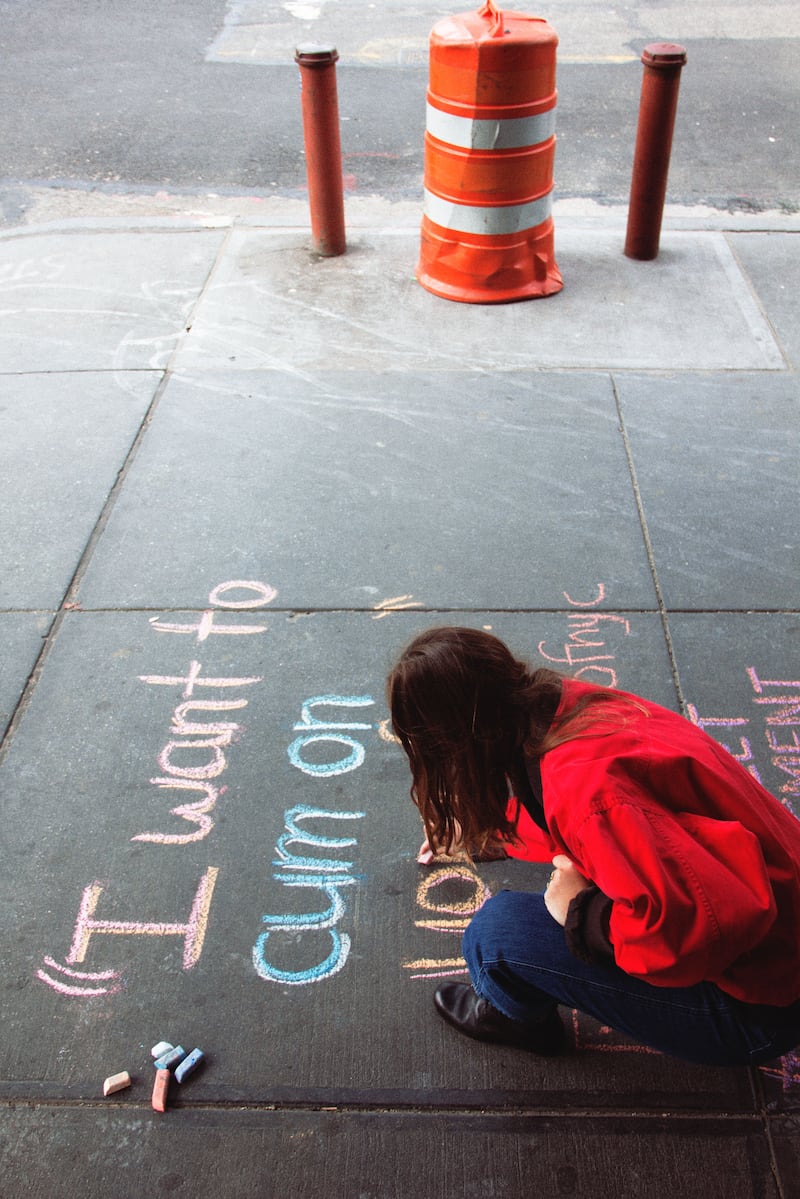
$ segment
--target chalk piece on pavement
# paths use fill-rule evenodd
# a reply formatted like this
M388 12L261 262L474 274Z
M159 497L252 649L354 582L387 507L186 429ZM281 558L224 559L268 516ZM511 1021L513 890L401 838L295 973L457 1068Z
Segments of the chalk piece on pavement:
M175 1069L175 1079L179 1084L198 1067L204 1059L204 1054L199 1048L195 1048Z
M121 1072L105 1079L103 1086L103 1095L107 1096L131 1086L131 1079L128 1072Z
M186 1050L181 1046L176 1046L165 1053L154 1062L155 1070L166 1069L170 1069L186 1057Z
M166 1053L173 1049L173 1045L169 1042L165 1041L161 1041L152 1047L151 1051L151 1055L155 1060L161 1057Z
M154 1110L165 1113L167 1104L167 1097L171 1075L169 1069L158 1069L156 1072L151 1102Z

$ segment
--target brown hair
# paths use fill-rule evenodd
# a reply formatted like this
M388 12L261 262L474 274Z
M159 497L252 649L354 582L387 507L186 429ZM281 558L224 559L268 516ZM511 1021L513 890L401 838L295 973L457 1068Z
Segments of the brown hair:
M548 669L533 669L513 655L500 639L484 631L458 627L433 628L416 637L404 651L387 678L387 692L393 728L408 757L412 775L411 797L419 810L431 845L448 851L457 840L470 850L482 850L492 839L515 837L515 826L507 817L509 778L513 787L524 768L524 755L538 756L566 740L600 731L596 712L585 712L599 701L621 698L615 691L599 688L586 696L555 723L551 721L561 695L562 676Z

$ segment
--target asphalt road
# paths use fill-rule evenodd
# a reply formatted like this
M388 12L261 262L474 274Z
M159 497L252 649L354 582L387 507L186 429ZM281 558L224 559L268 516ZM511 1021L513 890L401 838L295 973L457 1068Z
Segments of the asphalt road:
M298 72L290 47L304 41L333 41L341 55L338 72L345 177L350 191L399 199L418 197L422 182L427 33L442 13L468 7L423 7L419 0L385 0L381 6L362 0L287 0L284 4L239 0L140 0L132 5L113 0L37 0L36 4L0 0L0 106L0 203L6 223L19 218L30 186L297 195L305 183ZM754 212L771 209L795 212L800 206L797 117L800 101L795 10L786 4L759 6L758 19L726 0L696 13L694 0L667 9L642 3L609 9L595 0L554 3L538 9L559 31L557 195L618 203L627 201L642 69L638 56L646 42L667 38L685 44L689 59L683 74L669 185L670 201Z

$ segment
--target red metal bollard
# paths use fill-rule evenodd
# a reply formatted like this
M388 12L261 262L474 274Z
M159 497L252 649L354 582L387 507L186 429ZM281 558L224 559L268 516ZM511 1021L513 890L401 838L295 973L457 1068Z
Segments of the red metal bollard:
M653 260L658 254L660 234L681 71L687 57L685 49L677 44L655 43L645 47L642 56L644 70L631 187L627 231L624 252L627 257L642 260Z
M313 247L321 256L339 256L346 250L341 151L335 65L339 56L335 48L309 45L297 47L295 59L301 69L302 110Z

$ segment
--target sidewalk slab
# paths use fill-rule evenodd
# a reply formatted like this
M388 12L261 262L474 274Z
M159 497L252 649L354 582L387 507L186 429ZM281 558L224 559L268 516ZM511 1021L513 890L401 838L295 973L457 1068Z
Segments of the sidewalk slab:
M800 369L800 238L796 234L792 240L767 233L746 234L727 234L728 243L751 281L764 311L787 358L796 369Z
M3 501L0 512L0 606L35 609L59 607L110 491L130 449L161 378L158 373L56 372L3 377L2 385L4 401L0 413L0 476L3 480Z
M798 541L798 457L800 453L800 406L795 376L758 374L666 377L618 376L616 382L663 595L667 608L712 609L794 609L800 593L800 545Z
M800 623L796 614L782 613L672 613L669 617L670 636L678 673L690 716L728 749L778 798L800 818L800 759L797 730L800 726Z
M588 373L532 375L408 371L377 376L372 372L225 372L170 380L79 592L86 607L193 606L198 568L217 578L267 577L278 586L285 607L367 609L390 599L433 609L562 608L568 595L594 600L599 582L605 584L604 606L654 610L656 602L610 380Z
M249 1193L305 1199L326 1195L364 1199L480 1199L514 1199L543 1190L547 1179L551 1194L610 1199L632 1195L655 1199L678 1194L687 1199L779 1199L759 1121L731 1120L611 1118L482 1114L213 1111L172 1110L161 1116L124 1100L105 1109L16 1110L10 1115L0 1154L6 1184L35 1199L50 1199L52 1192L51 1152L58 1148L59 1191L92 1199L137 1199L143 1193L190 1193L200 1199Z
M6 488L0 526L0 726L16 706L44 640L41 670L0 756L4 860L1 883L0 1187L50 1198L54 1187L80 1196L247 1193L457 1199L545 1192L597 1198L797 1199L800 1066L796 1053L754 1071L698 1068L643 1049L585 1017L564 1011L572 1053L554 1060L467 1042L437 1018L430 998L441 976L464 978L461 929L484 897L504 887L541 890L549 866L518 863L416 865L421 832L406 761L389 732L383 679L400 648L420 629L447 622L493 630L519 652L586 679L643 693L700 723L800 816L796 735L800 702L797 596L797 236L666 230L654 264L625 260L618 215L593 227L557 222L557 253L566 289L547 301L483 308L440 301L416 284L417 222L357 231L341 260L314 259L306 229L91 225L3 237L0 448ZM172 1095L166 1116L151 1111L151 1044L164 1038L205 1049L207 1065ZM128 1068L132 1088L103 1100L102 1079ZM57 612L73 580L80 608Z
M566 227L556 233L556 254L565 282L564 291L546 299L506 305L469 305L443 300L422 289L413 276L419 252L419 233L370 231L354 235L345 256L312 261L305 235L235 229L176 357L176 370L262 369L481 370L512 368L565 368L785 370L784 360L722 233L667 233L655 263L634 262L622 255L623 233Z
M149 1047L161 1038L205 1049L210 1063L191 1083L193 1102L528 1108L617 1109L621 1093L638 1110L754 1112L747 1072L696 1068L641 1049L582 1018L568 1021L574 1054L551 1060L479 1044L455 1045L456 1034L436 1017L430 997L439 977L464 975L459 948L463 923L489 893L505 887L540 889L549 867L502 861L477 868L453 862L424 871L414 862L421 835L403 754L386 736L385 673L403 643L431 622L430 613L320 614L296 618L262 607L214 612L218 633L201 642L183 630L197 615L166 612L157 624L145 613L67 613L30 705L1 769L8 868L2 877L4 1042L0 1067L0 1099L89 1102L109 1073L150 1070ZM621 685L675 705L659 618L642 614L618 642L615 624L599 622L596 635ZM493 629L523 654L563 644L580 611L548 614L471 614L464 623Z
M31 671L41 651L43 637L47 634L53 618L53 613L31 612L0 612L0 639L3 649L0 659L0 739L4 735L9 721L21 695Z
M142 230L133 232L117 229L104 232L28 232L16 238L3 238L0 283L0 358L4 372L40 371L162 369L169 360L224 237L223 231Z
M780 1177L784 1183L784 1192L788 1199L793 1199L798 1193L798 1178L800 1178L800 1116L796 1116L770 1121L777 1167Z

